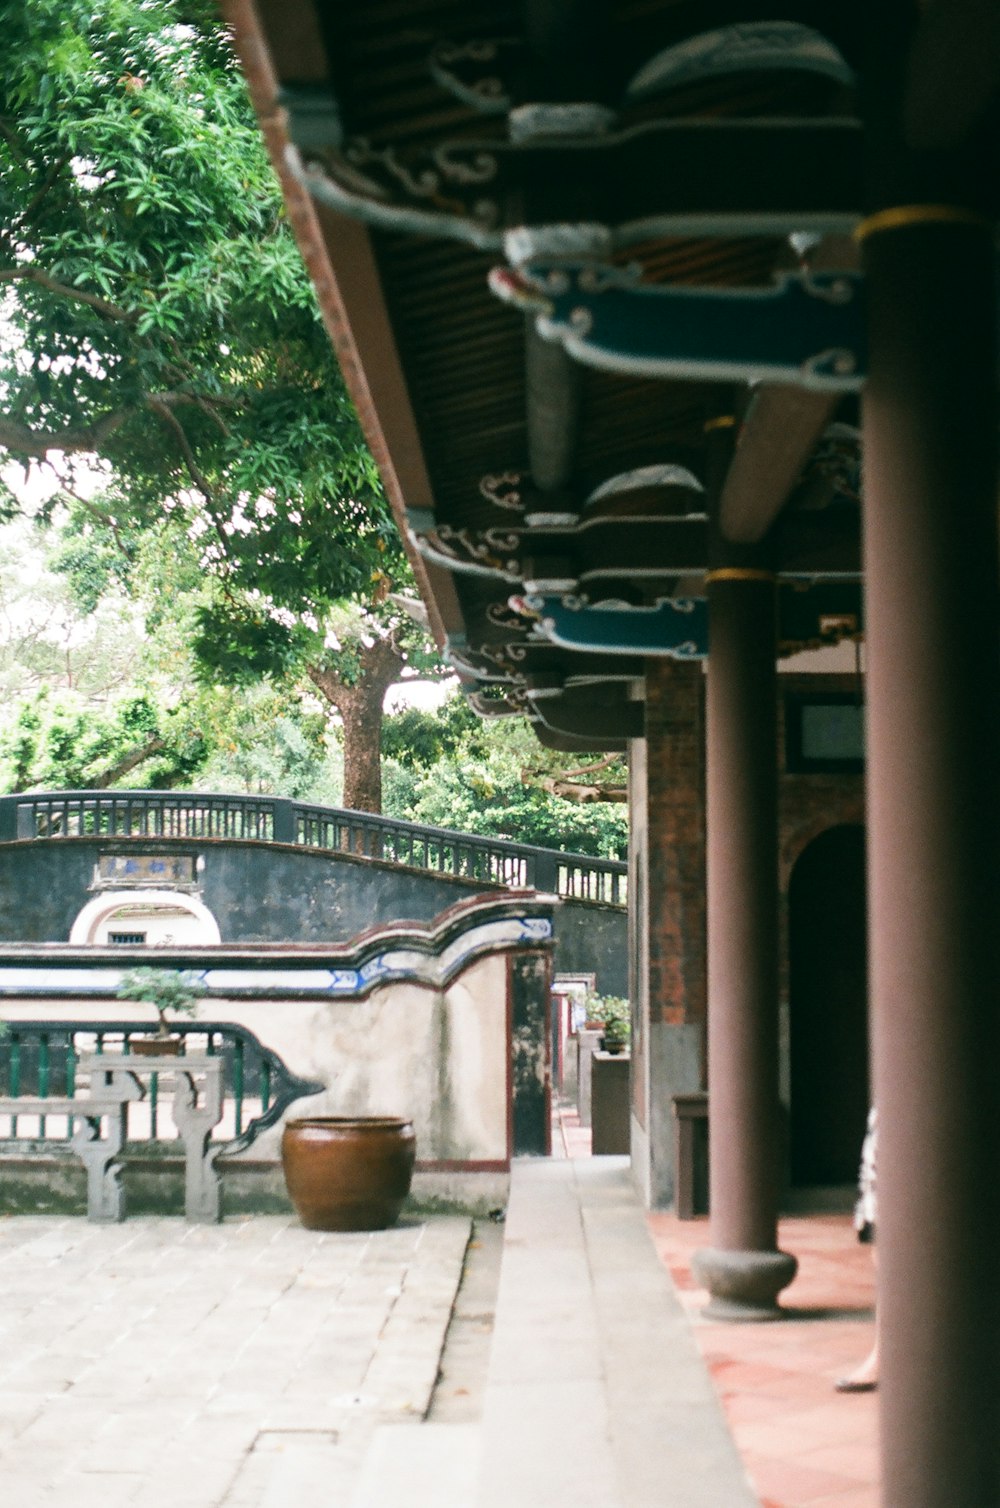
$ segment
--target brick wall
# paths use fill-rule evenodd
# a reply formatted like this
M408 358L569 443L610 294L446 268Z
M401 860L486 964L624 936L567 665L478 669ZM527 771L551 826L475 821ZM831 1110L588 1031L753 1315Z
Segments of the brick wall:
M646 738L633 744L630 756L631 843L630 908L630 985L634 1011L633 1072L633 1168L649 1206L666 1207L673 1197L673 1154L672 1095L705 1085L706 953L704 757L704 677L701 665L651 661L646 682ZM780 1074L786 1095L788 1078L788 885L795 861L813 838L838 823L863 821L863 775L785 773L783 702L779 709L779 887L781 1043ZM855 691L854 677L781 675L780 691Z
M651 661L647 682L646 742L633 758L633 852L647 850L642 833L649 835L645 872L637 874L639 923L646 938L632 938L634 987L641 988L641 954L647 959L648 1019L674 1025L704 1023L706 1010L704 814L704 679L700 665ZM794 862L815 837L836 824L864 822L863 776L859 774L795 774L784 772L784 698L779 705L779 881L781 897L783 994L787 975L787 891ZM850 676L782 675L779 691L854 691L857 682Z

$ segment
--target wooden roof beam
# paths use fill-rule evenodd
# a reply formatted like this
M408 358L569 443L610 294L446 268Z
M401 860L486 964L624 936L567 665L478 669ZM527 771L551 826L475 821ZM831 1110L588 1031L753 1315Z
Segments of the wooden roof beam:
M764 384L754 393L739 432L736 450L724 483L719 504L719 523L723 536L734 543L750 544L762 541L790 497L827 425L831 422L840 401L840 394L810 391L793 385Z

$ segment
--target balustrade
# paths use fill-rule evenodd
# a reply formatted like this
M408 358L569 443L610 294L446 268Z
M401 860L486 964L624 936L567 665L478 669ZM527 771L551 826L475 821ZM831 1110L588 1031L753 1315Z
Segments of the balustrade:
M83 838L275 842L350 855L515 889L532 888L568 899L623 907L626 901L627 865L622 861L602 859L342 809L311 805L273 797L145 791L73 791L0 797L0 841Z

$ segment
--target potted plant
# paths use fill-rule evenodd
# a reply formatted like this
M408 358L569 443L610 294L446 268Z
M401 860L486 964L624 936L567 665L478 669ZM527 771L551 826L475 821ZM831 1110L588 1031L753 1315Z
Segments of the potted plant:
M631 1031L630 1002L623 997L593 995L587 1002L588 1015L598 1020L602 1031L601 1046L604 1051L614 1054L622 1053L629 1046Z
M183 1052L183 1037L171 1035L168 1017L196 1014L198 999L206 993L205 987L190 971L137 967L123 975L116 992L117 999L139 1001L150 1005L157 1011L158 1023L156 1035L130 1038L130 1051L139 1055L178 1055Z

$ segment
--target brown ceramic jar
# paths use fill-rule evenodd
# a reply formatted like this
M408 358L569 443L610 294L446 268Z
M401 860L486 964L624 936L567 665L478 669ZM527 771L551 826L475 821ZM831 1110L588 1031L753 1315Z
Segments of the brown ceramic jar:
M287 1121L282 1138L282 1157L287 1188L300 1220L307 1229L325 1231L380 1230L394 1224L409 1191L415 1159L415 1136L411 1121L394 1117L338 1117L316 1116Z

